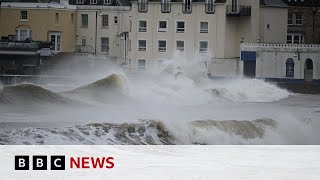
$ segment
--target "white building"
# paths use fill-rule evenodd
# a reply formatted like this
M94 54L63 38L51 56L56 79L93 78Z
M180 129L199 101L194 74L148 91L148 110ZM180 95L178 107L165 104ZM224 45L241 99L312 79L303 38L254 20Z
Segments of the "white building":
M210 58L209 71L212 76L220 76L233 75L239 73L239 69L241 62L239 58L241 42L255 42L286 43L287 21L287 6L280 0L193 0L139 0L137 1L132 1L132 8L129 19L129 57L129 67L133 69L151 69L157 66L162 60L171 58L176 51L182 51L186 57L191 58L197 54L205 54Z
M72 1L72 0L68 2L71 4L75 4L77 9L76 39L76 53L87 53L94 54L98 57L104 58L104 59L116 61L118 64L125 63L126 58L127 54L128 30L129 27L128 22L130 8L130 2L126 0L78 0Z
M244 63L243 64L243 75L251 75L255 77L269 80L279 82L305 82L303 81L311 82L320 83L320 45L292 44L278 44L246 43L241 44L241 59ZM250 65L245 66L247 61Z

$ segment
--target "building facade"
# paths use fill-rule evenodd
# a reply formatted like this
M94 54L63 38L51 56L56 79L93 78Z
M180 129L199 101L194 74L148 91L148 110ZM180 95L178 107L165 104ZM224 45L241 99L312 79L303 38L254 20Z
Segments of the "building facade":
M157 67L159 63L166 59L172 58L176 52L182 53L186 58L192 58L199 55L204 57L208 63L208 69L210 74L214 76L219 76L232 75L238 73L240 61L239 62L240 42L254 42L285 43L287 30L287 5L280 0L276 0L271 2L262 0L258 1L254 0L199 0L195 1L185 0L176 0L172 1L162 0L153 0L151 1L139 0L137 1L132 1L132 8L129 19L130 24L129 33L129 67L133 69L152 69Z
M288 26L287 43L294 44L320 44L320 0L283 0L288 6Z
M9 2L4 2L1 4L0 21L0 36L3 38L7 38L13 40L20 41L24 41L28 39L36 41L48 41L52 42L54 53L73 53L75 50L76 14L76 8L71 6L57 3L31 3Z
M104 59L114 60L119 64L125 63L127 54L128 30L129 25L128 24L129 12L131 8L129 1L105 0L98 0L94 1L90 0L70 0L69 3L76 6L77 11L77 15L76 36L75 43L76 41L76 53L86 53L93 54Z

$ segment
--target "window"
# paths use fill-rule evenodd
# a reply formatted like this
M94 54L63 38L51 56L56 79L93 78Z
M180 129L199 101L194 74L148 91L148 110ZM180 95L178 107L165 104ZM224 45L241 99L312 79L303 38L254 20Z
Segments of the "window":
M287 38L287 43L292 44L300 44L304 43L304 35L301 33L288 33Z
M292 58L288 58L290 59L287 59L286 64L286 77L288 77L293 78L294 76L294 66L295 64L293 59Z
M82 39L81 44L81 46L86 46L86 39Z
M90 4L97 4L97 0L90 0Z
M84 0L77 0L77 4L84 4Z
M28 19L27 12L28 11L21 11L20 14L21 17L20 18L21 20L26 21Z
M59 13L56 13L55 16L55 23L56 25L59 24Z
M200 53L206 53L208 49L208 41L200 41L199 46L200 47L199 50Z
M208 22L200 22L200 33L208 33Z
M88 14L81 14L81 17L82 21L81 19L82 25L81 27L83 28L87 28L88 26Z
M108 15L102 15L102 26L103 28L107 28L108 26Z
M166 47L167 49L166 45L166 41L164 40L159 40L158 43L158 52L166 52Z
M184 41L179 40L177 41L176 42L176 50L182 52L184 51Z
M183 12L186 13L191 13L192 9L192 7L191 0L184 0L183 7Z
M108 54L109 50L109 38L101 38L101 52L107 52Z
M147 12L148 11L148 7L147 0L139 0L138 7L138 11L141 12Z
M138 70L146 70L146 60L144 59L138 59Z
M32 38L32 31L30 29L26 30L18 30L20 29L16 30L16 40L19 41L23 41L29 38Z
M167 30L167 21L159 21L158 24L158 32L166 32Z
M146 51L146 40L138 40L138 51Z
M183 21L177 21L177 29L176 27L177 30L176 31L180 33L186 32L185 31L185 22Z
M171 7L170 0L162 0L161 9L162 12L165 13L169 13L171 11Z
M118 24L118 17L116 16L114 16L114 24Z
M111 4L111 0L104 0L104 4Z
M62 51L61 50L61 33L50 33L50 42L52 43L53 47L53 51L58 52Z
M139 21L138 24L138 31L141 32L147 32L147 21Z
M71 23L69 24L74 25L74 21L75 23L74 18L74 14L72 12L71 17Z
M303 13L288 13L288 25L303 25Z
M214 13L215 11L214 0L206 0L206 13Z

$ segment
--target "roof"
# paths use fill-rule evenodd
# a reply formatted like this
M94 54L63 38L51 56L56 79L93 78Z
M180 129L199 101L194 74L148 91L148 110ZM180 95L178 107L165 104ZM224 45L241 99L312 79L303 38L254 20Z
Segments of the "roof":
M281 0L260 0L260 5L262 6L277 7L288 7L287 4L286 4Z
M2 4L1 2L1 7L21 8L46 8L63 9L74 9L75 11L76 7L75 6L69 5L58 3L34 3L16 2L3 2Z

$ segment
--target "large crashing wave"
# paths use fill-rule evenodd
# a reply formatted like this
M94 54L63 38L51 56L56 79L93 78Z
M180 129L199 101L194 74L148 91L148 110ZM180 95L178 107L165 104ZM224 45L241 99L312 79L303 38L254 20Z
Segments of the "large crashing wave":
M70 101L71 100L65 97L64 97L57 93L52 92L39 86L31 84L19 84L21 85L7 86L3 87L3 88L0 92L0 103L7 104L19 105L22 104L33 104L37 103L44 104L57 104L66 103Z
M85 125L61 128L28 128L16 129L9 131L4 131L0 132L0 144L114 144L120 144L143 145L147 144L151 145L172 144L224 144L219 137L216 137L212 134L222 134L227 138L231 137L240 140L231 144L255 144L263 140L265 133L267 129L271 130L277 128L277 124L274 120L268 119L259 119L252 121L224 121L208 120L194 121L187 124L188 128L179 131L185 133L183 136L177 134L176 127L169 127L164 123L160 121L150 120L142 120L138 123L126 123L122 124L102 123L92 123ZM204 134L209 135L206 139L201 139Z

